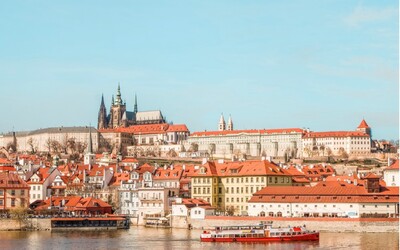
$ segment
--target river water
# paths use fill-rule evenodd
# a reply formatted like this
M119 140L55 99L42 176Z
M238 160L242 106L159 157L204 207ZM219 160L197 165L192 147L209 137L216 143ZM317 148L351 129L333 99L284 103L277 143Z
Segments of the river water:
M265 249L280 250L293 249L297 250L308 249L380 249L384 250L399 249L399 233L321 233L319 242L274 243L203 243L199 241L200 230L172 229L159 229L139 227L133 227L127 230L88 232L77 231L75 232L55 232L45 231L23 232L0 232L0 249L54 249L58 250L69 249L149 249L153 250L160 249L226 249L234 250L239 249Z

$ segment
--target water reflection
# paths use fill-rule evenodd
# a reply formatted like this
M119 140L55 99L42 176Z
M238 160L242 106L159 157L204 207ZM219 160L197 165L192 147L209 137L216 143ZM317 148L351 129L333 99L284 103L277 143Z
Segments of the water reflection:
M273 243L203 243L199 241L200 230L195 230L189 231L185 229L158 229L139 227L133 227L128 230L89 232L82 231L64 232L52 232L48 231L40 232L0 232L0 245L1 249L150 249L154 250L159 249L211 249L222 250L227 249L231 250L235 249L260 249L283 250L322 249L398 249L399 243L399 237L398 233L321 233L319 242Z

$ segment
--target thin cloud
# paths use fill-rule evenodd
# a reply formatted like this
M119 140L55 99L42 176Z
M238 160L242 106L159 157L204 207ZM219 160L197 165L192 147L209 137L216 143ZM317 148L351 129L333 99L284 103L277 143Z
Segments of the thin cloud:
M374 8L362 6L356 6L352 13L344 18L344 22L351 27L357 27L362 25L366 23L382 21L385 21L397 16L398 16L398 9L393 7L381 8Z

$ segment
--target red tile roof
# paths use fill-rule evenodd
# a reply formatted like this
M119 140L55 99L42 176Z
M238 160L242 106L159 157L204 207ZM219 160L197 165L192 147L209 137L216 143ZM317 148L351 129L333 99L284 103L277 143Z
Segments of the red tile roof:
M0 165L13 165L13 162L5 158L0 158Z
M380 179L380 177L373 173L370 173L363 178L365 179Z
M172 170L169 166L167 169L161 168L156 169L155 174L154 172L153 179L154 181L161 180L180 180L181 176L182 176L183 170L181 167L173 167L173 169Z
M12 188L21 189L19 188L26 189L30 189L29 185L17 175L18 174L7 172L0 172L0 188L3 189L8 189Z
M299 128L288 128L286 129L265 129L255 130L257 129L251 130L235 130L213 131L195 132L191 134L192 137L209 136L220 136L229 135L250 134L280 134L299 133L303 133L303 130Z
M169 125L168 130L167 128L167 132L189 132L189 131L186 125L184 124L176 124L174 125Z
M309 132L303 135L303 138L318 138L337 137L369 137L369 135L363 132L359 131L330 131L326 132Z
M363 119L358 127L359 128L370 128L364 119Z
M178 125L172 125L165 123L161 124L155 124L135 125L127 127L122 127L111 129L101 129L98 131L103 133L106 132L124 133L139 134L164 134L167 132L189 132L189 131L186 126L187 125L182 124Z
M190 198L183 198L182 200L182 204L189 208L196 207L196 206L203 207L210 207L211 205L210 203L202 199L197 199L199 198L194 199Z
M385 169L386 170L399 170L399 160L397 159L394 163Z
M138 160L135 158L126 158L122 160L121 163L138 163Z
M299 186L266 187L255 193L249 202L333 202L338 203L361 202L399 202L399 187L381 187L381 192L377 193L368 193L364 186L361 186L352 184L348 184L344 182L322 182L313 187Z
M253 160L254 161L248 160L250 161L239 162L226 162L222 163L214 162L208 162L200 166L199 165L199 169L195 169L193 176L199 177L208 176L263 176L267 175L282 176L290 176L290 173L271 162L267 161ZM200 172L203 167L205 169L204 173Z

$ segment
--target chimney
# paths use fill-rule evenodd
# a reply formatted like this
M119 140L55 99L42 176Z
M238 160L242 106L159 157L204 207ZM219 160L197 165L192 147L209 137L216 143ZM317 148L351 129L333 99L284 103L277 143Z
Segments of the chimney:
M202 165L206 164L208 160L206 159L208 158L203 158L202 161Z
M182 166L183 171L187 170L186 169L186 167L184 163Z

